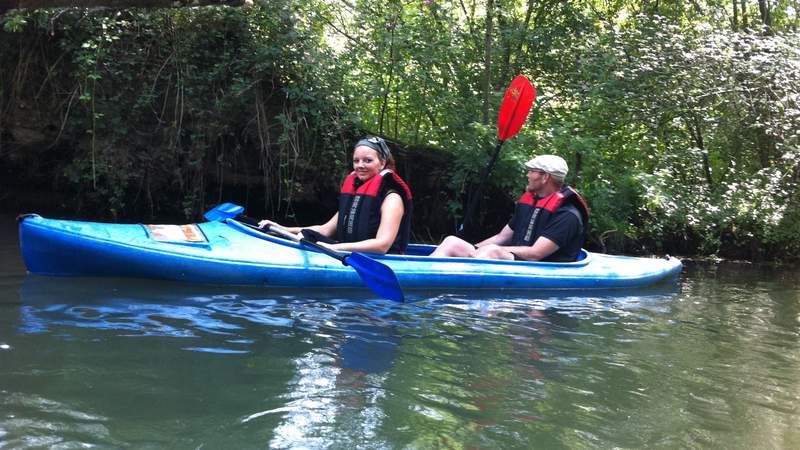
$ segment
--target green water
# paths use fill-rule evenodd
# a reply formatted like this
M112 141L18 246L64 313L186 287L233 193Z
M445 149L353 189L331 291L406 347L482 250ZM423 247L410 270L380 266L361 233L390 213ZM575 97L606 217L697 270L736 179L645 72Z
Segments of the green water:
M280 292L108 279L57 279L24 275L12 227L0 244L0 448L160 448L177 449L322 448L338 449L415 448L487 449L573 448L800 448L800 278L797 270L773 269L737 264L706 265L688 264L677 286L611 294L564 293L487 297L422 295L411 305L371 299L366 292Z

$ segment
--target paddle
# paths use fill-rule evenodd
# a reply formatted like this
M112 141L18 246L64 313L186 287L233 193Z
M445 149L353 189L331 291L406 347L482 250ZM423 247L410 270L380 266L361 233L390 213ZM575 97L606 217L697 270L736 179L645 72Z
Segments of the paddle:
M316 250L340 261L343 265L352 267L358 274L367 287L380 296L393 301L404 302L404 296L395 273L388 266L365 255L357 252L352 252L348 255L343 254L319 244L297 236L280 227L270 226L263 228L258 227L258 220L240 214L245 208L229 203L223 203L205 213L204 217L210 221L221 221L226 219L233 218L253 228L263 232L273 232L285 238L298 242L302 245Z
M510 84L505 94L498 116L498 141L493 155L483 170L477 190L473 192L464 214L462 223L458 230L460 234L465 228L469 229L471 219L489 175L498 157L503 143L518 133L527 118L536 96L536 90L524 75L518 75Z
M244 212L244 207L227 202L221 204L206 212L203 216L207 221L222 221L229 218L234 218Z

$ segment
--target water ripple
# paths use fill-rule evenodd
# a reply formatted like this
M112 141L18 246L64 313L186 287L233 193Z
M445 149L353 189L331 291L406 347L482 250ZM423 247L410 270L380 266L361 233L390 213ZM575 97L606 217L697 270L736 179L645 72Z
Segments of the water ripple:
M122 443L113 438L106 424L108 418L81 411L77 406L39 396L17 392L0 391L0 404L4 416L0 425L0 449L49 448L85 448L99 445L111 447L121 447Z
M665 447L774 448L800 440L793 426L800 418L796 373L800 370L800 308L798 290L776 290L772 284L733 279L720 286L717 274L699 272L682 284L679 292L555 293L454 293L446 295L408 294L417 302L402 304L377 300L362 292L279 292L250 289L99 280L61 282L26 280L20 305L10 308L2 323L14 323L13 332L0 329L2 367L0 381L17 399L0 405L16 416L0 418L0 440L21 447L91 444L108 447L211 448L631 448ZM87 434L96 426L99 438ZM82 412L86 417L56 411Z

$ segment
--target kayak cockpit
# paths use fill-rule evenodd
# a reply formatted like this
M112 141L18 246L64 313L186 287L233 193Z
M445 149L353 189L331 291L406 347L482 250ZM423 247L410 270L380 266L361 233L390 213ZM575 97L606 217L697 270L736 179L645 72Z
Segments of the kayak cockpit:
M394 260L409 261L454 262L468 262L472 264L492 264L522 266L580 267L588 264L592 258L590 253L582 249L577 261L571 262L518 261L496 260L489 260L455 257L428 257L437 246L426 244L409 244L405 254L400 255L394 254L369 254L371 258L390 261ZM254 237L289 247L302 249L308 251L317 252L313 249L307 248L296 242L267 233L233 219L226 219L225 223L236 230Z

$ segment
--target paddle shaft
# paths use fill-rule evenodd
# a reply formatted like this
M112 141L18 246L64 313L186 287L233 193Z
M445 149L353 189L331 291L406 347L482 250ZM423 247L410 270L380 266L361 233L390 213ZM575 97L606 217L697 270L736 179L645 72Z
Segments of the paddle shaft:
M298 242L302 245L313 248L323 253L340 261L344 265L349 265L346 259L347 257L331 249L304 238L300 238L296 235L280 227L272 225L268 225L265 227L259 227L257 220L242 214L236 215L236 220L237 220L262 232L272 232L290 240Z
M463 235L466 229L469 230L473 218L473 214L480 200L484 186L499 155L503 143L518 133L527 118L536 96L535 89L523 75L519 75L513 79L507 90L500 107L497 126L498 132L498 141L493 155L481 174L480 181L477 189L468 195L466 208L458 232Z
M480 197L489 175L499 155L502 146L505 141L498 141L493 155L488 164L484 168L477 190L473 192L469 198L469 202L464 214L462 223L459 228L459 233L463 233L464 231L471 223L472 214L477 206Z
M290 240L296 241L305 246L314 248L323 253L340 261L344 265L349 265L346 256L339 253L334 250L303 238L299 238L294 234L282 228L270 225L260 229L268 232L272 232Z

